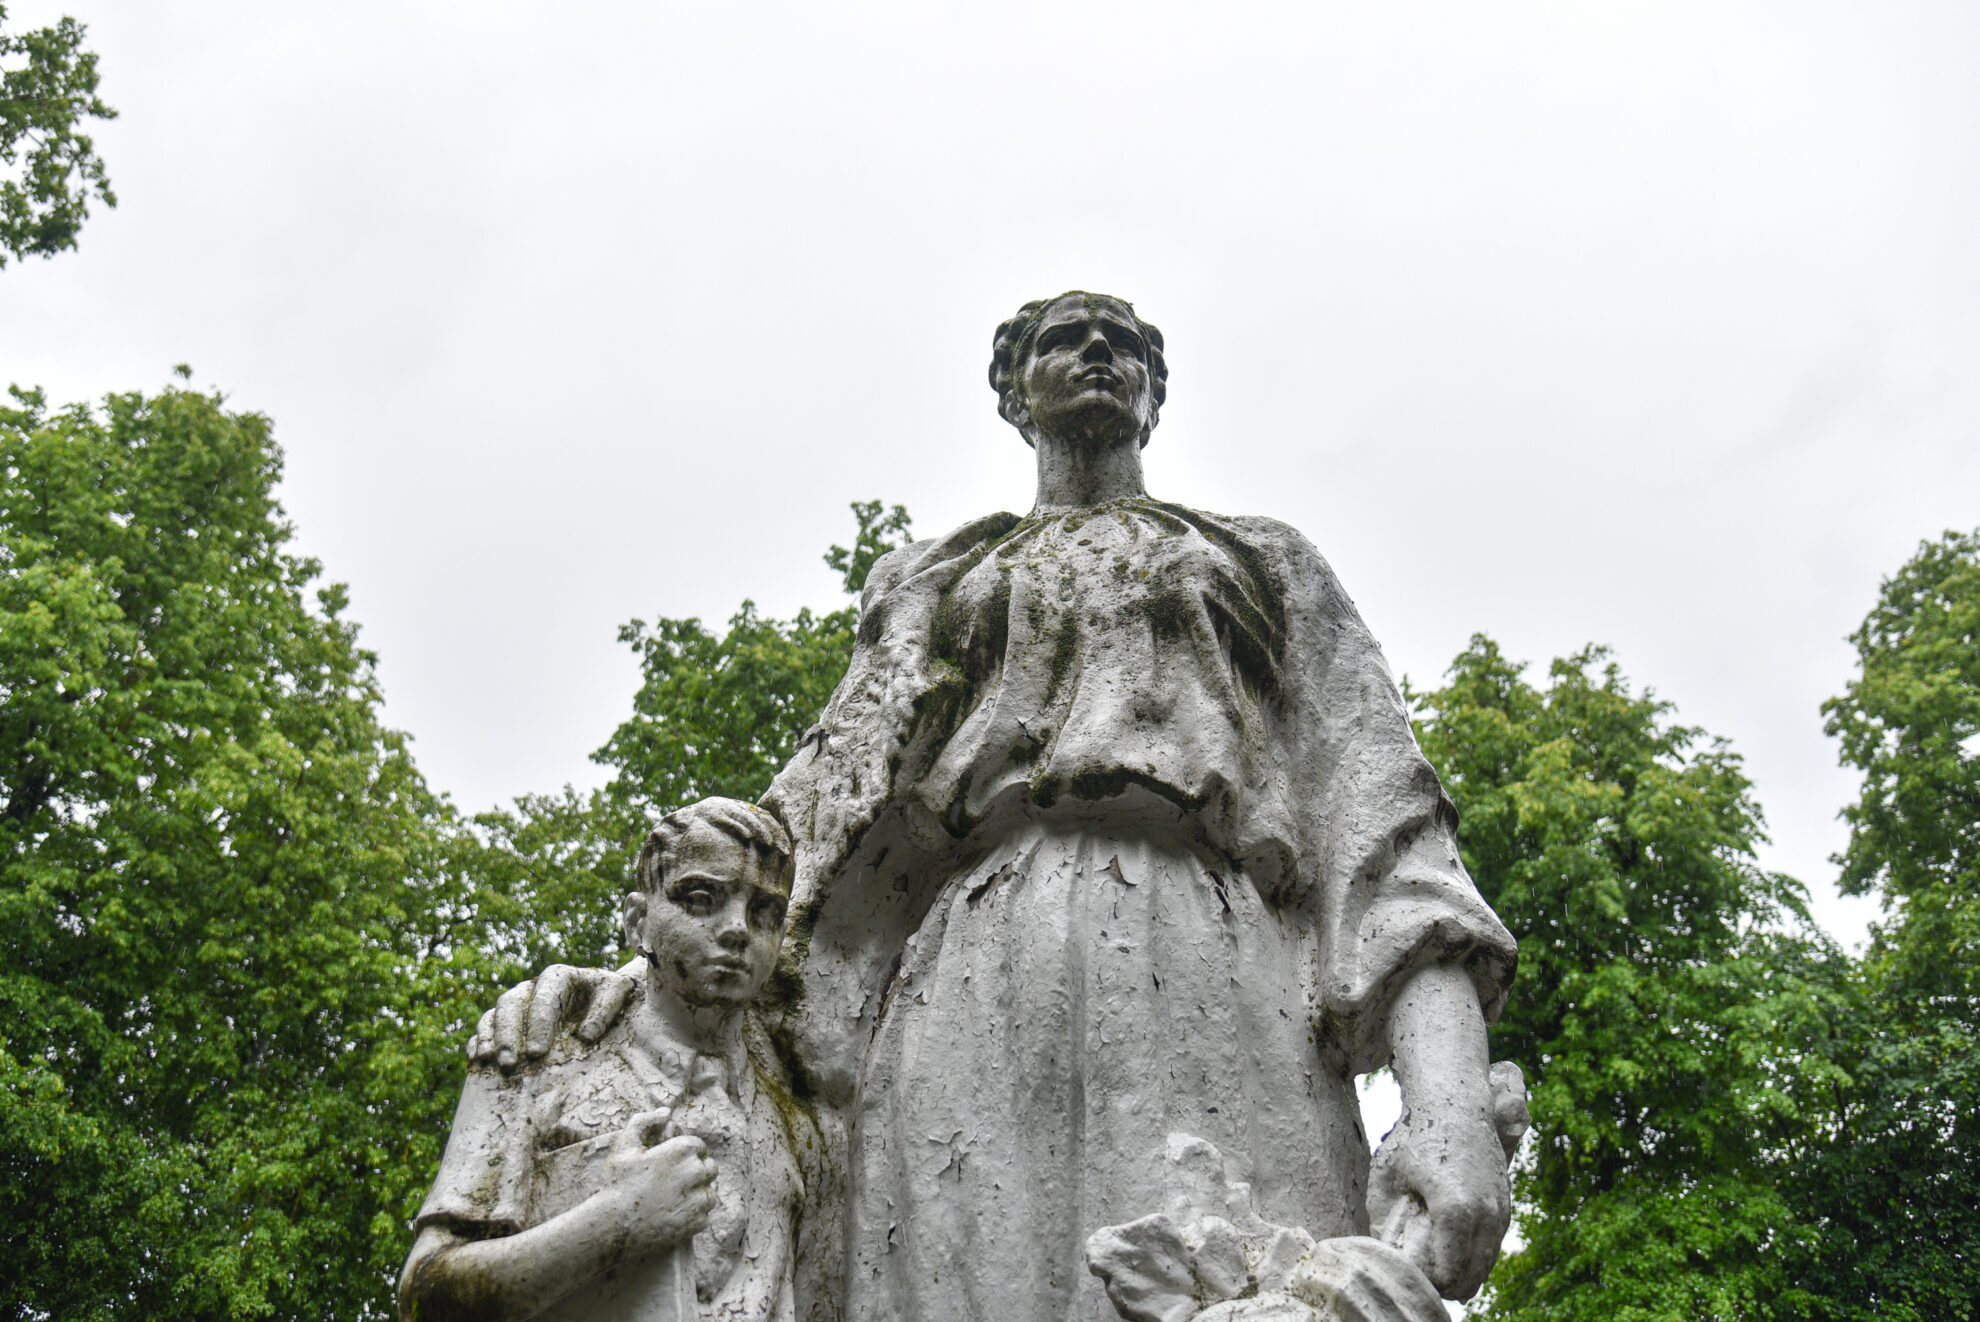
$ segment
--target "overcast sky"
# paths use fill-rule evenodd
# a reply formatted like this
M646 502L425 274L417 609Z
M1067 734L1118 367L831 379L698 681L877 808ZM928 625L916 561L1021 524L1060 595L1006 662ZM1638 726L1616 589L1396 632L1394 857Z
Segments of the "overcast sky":
M67 400L165 384L174 363L276 422L300 545L349 585L390 702L431 780L467 809L601 775L586 759L628 710L636 668L613 634L625 619L837 605L821 550L850 532L849 500L905 502L924 536L1031 499L1031 454L997 415L985 378L992 328L1026 299L1077 286L1125 295L1168 336L1171 397L1146 459L1155 495L1222 512L1276 515L1305 531L1337 568L1398 670L1429 684L1478 629L1535 664L1591 641L1746 756L1775 836L1765 860L1807 880L1831 929L1855 941L1872 909L1833 898L1836 811L1853 795L1818 710L1850 677L1848 634L1919 539L1980 522L1980 5L1952 3L1100 4L214 3L14 0L11 25L81 17L121 118L97 133L121 202L90 221L77 252L0 271L0 375Z

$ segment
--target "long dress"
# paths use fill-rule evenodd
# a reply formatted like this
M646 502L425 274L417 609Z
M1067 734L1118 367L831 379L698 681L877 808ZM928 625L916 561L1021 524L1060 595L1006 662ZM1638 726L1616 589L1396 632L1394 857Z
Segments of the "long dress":
M870 575L853 662L825 714L764 800L791 826L799 853L795 905L800 995L792 1031L806 1082L845 1120L845 1272L838 1297L809 1300L809 1316L869 1322L1103 1322L1114 1314L1081 1257L1091 1231L1165 1209L1167 1136L1184 1132L1215 1143L1266 1219L1324 1236L1364 1233L1367 1156L1351 1076L1386 1063L1387 1005L1413 970L1451 960L1470 970L1488 1019L1501 1007L1517 951L1457 860L1454 811L1417 747L1387 665L1330 570L1299 533L1267 519L1225 519L1140 497L1019 519L1003 514L889 554Z

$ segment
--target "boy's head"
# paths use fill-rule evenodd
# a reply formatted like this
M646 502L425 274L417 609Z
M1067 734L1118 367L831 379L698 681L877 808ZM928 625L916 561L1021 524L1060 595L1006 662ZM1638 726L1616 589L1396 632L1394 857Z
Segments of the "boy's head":
M788 836L773 817L752 805L731 799L709 798L667 815L648 836L637 863L638 889L624 896L624 929L627 942L644 955L658 984L690 1005L742 1006L756 995L772 971L783 932L792 876L792 853Z

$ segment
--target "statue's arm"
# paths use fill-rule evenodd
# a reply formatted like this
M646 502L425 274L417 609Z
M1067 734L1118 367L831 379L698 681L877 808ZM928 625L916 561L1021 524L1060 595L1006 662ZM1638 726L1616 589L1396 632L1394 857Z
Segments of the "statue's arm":
M1371 1172L1370 1203L1372 1233L1410 1256L1448 1299L1467 1299L1478 1290L1493 1267L1512 1215L1506 1161L1525 1126L1524 1092L1515 1075L1489 1063L1485 1021L1473 978L1455 962L1439 962L1422 967L1410 976L1390 1007L1387 1026L1392 1068L1402 1093L1403 1116L1376 1154Z
M715 1169L700 1138L676 1137L649 1147L669 1113L660 1111L638 1116L618 1138L611 1155L612 1182L580 1204L536 1226L512 1234L471 1239L445 1220L430 1221L421 1227L397 1286L401 1318L440 1322L455 1318L515 1322L534 1316L614 1267L683 1243L704 1227L712 1207Z
M530 1230L490 1239L469 1239L439 1221L421 1227L399 1283L400 1317L425 1322L470 1317L498 1322L519 1322L540 1312L613 1265L618 1256L611 1236L596 1234L585 1204Z

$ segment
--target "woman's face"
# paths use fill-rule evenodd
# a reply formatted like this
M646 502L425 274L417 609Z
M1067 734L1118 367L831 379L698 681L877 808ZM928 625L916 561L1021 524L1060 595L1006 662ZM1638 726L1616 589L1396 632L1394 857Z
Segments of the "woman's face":
M1112 442L1146 435L1153 412L1148 348L1131 314L1122 304L1100 297L1070 297L1056 300L1046 310L1017 382L1035 428L1061 439Z

